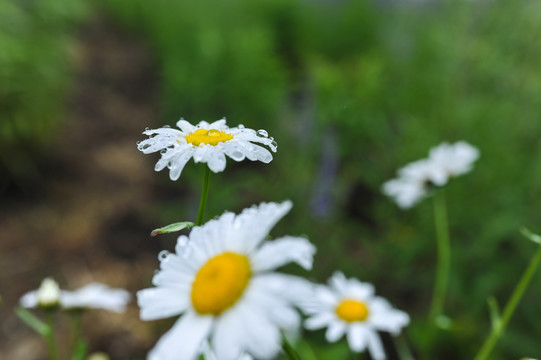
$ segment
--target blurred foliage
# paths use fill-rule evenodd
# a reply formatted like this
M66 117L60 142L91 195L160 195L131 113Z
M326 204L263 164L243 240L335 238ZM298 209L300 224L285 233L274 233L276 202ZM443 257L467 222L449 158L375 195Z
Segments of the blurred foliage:
M319 248L312 278L322 282L336 269L376 284L378 293L412 315L413 321L406 335L414 353L430 352L429 358L445 359L470 358L479 347L490 326L486 299L494 294L502 308L532 254L533 244L521 238L517 230L522 224L539 233L537 200L541 194L541 146L538 139L541 132L541 79L538 75L541 50L541 3L532 0L500 1L401 2L270 0L213 0L189 1L103 0L101 5L110 16L147 39L160 66L163 116L149 127L175 122L180 115L192 122L228 117L228 124L267 129L281 147L270 165L229 162L227 171L212 177L207 214L219 214L227 208L236 211L259 201L293 200L296 208L277 226L276 234L306 234ZM63 32L67 17L54 27L50 16L28 10L23 5L1 4L0 11L20 14L0 26L0 36L13 50L0 53L2 80L0 84L2 104L1 147L42 133L58 120L66 76L63 50L68 40ZM450 219L453 259L447 313L454 320L452 329L428 334L423 324L430 298L435 262L435 243L430 198L404 213L381 194L380 187L403 164L426 156L429 148L443 142L463 139L480 148L481 157L472 173L452 181L446 188ZM493 359L519 358L540 353L541 326L538 321L541 276L536 276ZM188 165L179 182L194 193L180 201L167 195L160 204L149 204L149 215L156 217L156 226L195 218L203 167ZM305 359L346 358L344 343L322 346L322 333L314 333L299 349ZM163 174L158 174L165 187L179 187ZM16 31L24 35L7 42ZM10 161L16 161L16 153L10 150ZM59 0L32 4L53 4Z
M296 206L290 219L285 219L278 231L304 233L319 246L314 276L323 281L336 268L377 284L379 292L415 317L409 333L414 350L431 352L431 358L450 359L471 357L489 328L486 298L493 293L503 305L529 259L533 244L521 239L517 229L523 224L535 227L540 187L541 81L538 75L541 44L536 39L541 33L541 4L534 1L501 2L389 3L348 2L266 1L141 1L113 0L105 3L117 19L141 33L152 43L161 66L165 118L153 124L171 123L179 114L194 122L228 116L229 123L267 129L279 141L280 150L269 168L240 166L212 178L210 214L219 214L225 207L237 210L256 201L292 198ZM447 311L454 321L452 330L428 336L423 324L432 287L435 249L430 199L404 214L380 194L380 186L403 164L426 156L429 148L443 142L463 139L480 148L482 156L472 173L454 181L446 188L453 242L453 272ZM541 325L531 321L539 311L539 289L533 285L507 333L509 341L503 341L494 360L539 353L539 345L529 340L541 336ZM200 174L187 170L185 178L197 190Z
M0 172L17 181L24 181L25 177L35 176L36 156L51 139L52 133L62 119L65 103L64 97L70 74L68 68L71 37L67 31L84 13L84 6L82 0L49 0L45 1L29 0L22 1L8 0L0 3Z

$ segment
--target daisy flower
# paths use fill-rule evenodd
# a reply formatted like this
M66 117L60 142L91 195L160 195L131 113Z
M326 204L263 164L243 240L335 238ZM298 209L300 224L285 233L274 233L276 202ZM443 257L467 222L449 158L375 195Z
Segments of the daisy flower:
M281 331L296 331L300 324L300 317L294 308L311 295L312 285L304 279L274 272L280 266L293 262L306 269L310 269L316 249L307 239L287 236L271 241L264 241L271 228L293 207L290 200L280 204L266 203L246 209L239 215L227 212L218 218L193 228L189 236L180 236L174 253L161 253L160 271L153 277L153 283L156 287L139 291L137 295L143 321L182 315L173 326L157 343L148 356L148 360L189 360L197 358L205 341L210 341L210 346L220 360L236 360L244 353L259 359L269 359L276 355L281 347Z
M54 298L59 306L64 309L82 309L89 308L102 309L114 312L123 312L129 302L131 296L125 289L114 289L102 284L96 283L89 284L75 291L60 290L54 280L48 278L43 280L42 284L38 290L29 292L22 296L20 302L23 307L29 308L42 307L47 306L43 299L48 299L49 303ZM54 292L55 296L51 296Z
M242 124L237 127L228 128L225 118L211 123L202 121L195 126L182 119L176 123L179 130L167 127L143 131L142 133L151 137L138 143L138 149L146 154L161 151L161 157L155 166L155 171L160 171L167 167L170 171L170 180L177 180L186 164L192 157L196 163L207 163L208 167L215 173L222 172L226 166L226 155L236 161L241 161L247 158L252 161L261 161L268 164L273 158L272 154L265 148L255 143L267 146L275 153L277 149L277 145L273 138L269 137L265 130L256 130L245 128Z
M370 284L361 282L353 278L348 279L340 272L336 272L329 281L329 286L319 285L315 291L315 297L312 303L306 310L310 315L305 324L305 328L312 330L327 327L326 338L329 342L337 342L345 333L350 347L354 352L361 352L367 348L374 360L386 360L384 349L377 331L386 331L395 335L399 334L400 330L409 323L409 316L405 313L395 309L383 298L374 296L374 287Z
M468 172L473 168L473 163L479 158L479 150L464 141L461 141L454 144L443 143L431 149L428 157L411 163L398 170L398 177L384 183L382 187L382 192L386 195L394 199L398 206L403 209L410 208L429 194L434 187L439 187L443 186L452 178Z
M61 291L59 287L58 283L51 278L46 278L42 280L39 288L24 295L23 296L20 301L22 306L28 308L53 308L58 307L60 303Z

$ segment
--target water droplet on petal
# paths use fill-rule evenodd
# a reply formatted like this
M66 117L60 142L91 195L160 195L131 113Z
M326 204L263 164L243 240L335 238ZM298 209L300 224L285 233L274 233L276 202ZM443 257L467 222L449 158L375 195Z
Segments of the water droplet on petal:
M268 132L266 130L260 129L261 130L257 130L256 134L258 135L256 136L264 137L268 137Z
M244 125L240 124L238 126L239 129L243 129L246 127Z
M165 125L162 127L167 128L171 128L171 126L169 125Z
M151 128L147 127L146 126L145 131L149 131L150 129Z
M169 256L170 252L166 250L162 250L158 255L158 259L161 261L165 259Z
M272 146L274 150L276 150L278 146L277 142L274 140L272 140L271 145Z

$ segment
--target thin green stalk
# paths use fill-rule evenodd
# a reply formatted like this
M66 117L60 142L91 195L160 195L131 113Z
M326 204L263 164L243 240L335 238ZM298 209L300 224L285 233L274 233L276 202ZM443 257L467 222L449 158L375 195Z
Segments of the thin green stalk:
M285 336L282 336L283 342L283 349L288 358L292 360L301 360L299 356L291 345L288 341Z
M207 166L204 167L206 168L205 173L201 197L196 225L197 226L201 225L203 221L206 205L208 194L209 183L210 175L210 168Z
M78 345L81 340L82 330L82 325L83 309L75 309L70 311L70 317L71 329L70 333L71 339L71 347L70 351L72 359L76 357L76 353L78 350Z
M442 189L434 195L434 216L437 245L437 260L436 277L433 292L432 300L429 313L429 320L434 323L440 315L443 315L443 310L446 296L450 265L450 259L451 253L449 233L446 207L444 191Z
M531 260L529 264L512 294L511 297L505 307L500 322L492 330L478 353L473 360L483 360L487 359L505 329L513 314L538 267L541 260L541 246L539 246L537 251Z
M59 356L55 336L55 330L54 332L55 324L55 310L46 310L46 317L47 323L49 327L49 331L44 336L46 341L50 360L59 360Z

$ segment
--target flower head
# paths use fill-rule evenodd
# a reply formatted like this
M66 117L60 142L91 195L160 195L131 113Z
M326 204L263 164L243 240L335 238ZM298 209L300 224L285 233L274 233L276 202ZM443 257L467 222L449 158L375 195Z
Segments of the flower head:
M26 294L21 299L21 305L25 307L54 308L60 306L60 300L61 292L58 283L51 278L46 278L42 280L40 287L36 290Z
M273 138L268 136L267 132L263 130L256 131L246 128L242 125L230 128L226 125L226 120L222 119L211 123L202 121L195 126L182 119L176 123L179 130L167 127L143 131L142 133L151 137L138 143L138 149L146 154L161 151L161 157L155 166L155 171L160 171L167 167L170 171L170 180L177 180L187 162L192 158L197 162L207 163L208 167L215 173L222 172L226 166L226 155L236 161L241 161L247 158L253 161L261 161L268 164L273 158L272 154L265 148L254 143L262 144L269 147L275 153L277 146Z
M327 340L331 342L338 341L345 333L351 349L356 352L360 352L367 348L374 360L384 360L386 356L380 339L377 332L384 331L397 335L403 327L409 323L409 316L405 313L395 309L383 298L374 296L374 287L370 284L361 282L354 278L346 279L342 273L336 272L329 281L329 286L317 286L315 299L307 308L307 312L312 315L305 321L305 327L312 330L327 327L326 334Z
M126 290L120 289L114 289L102 284L96 283L89 284L75 291L59 290L57 283L47 277L38 290L26 293L20 300L22 306L27 308L44 307L44 299L50 299L49 302L54 298L57 305L64 309L78 309L91 308L102 309L115 312L123 312L131 296ZM54 286L50 284L51 280L57 288L53 291ZM50 290L44 291L45 288L50 288ZM53 292L56 296L52 296Z
M406 209L411 207L428 195L431 189L438 186L443 186L452 178L468 172L473 168L473 164L479 156L479 150L464 141L461 141L454 144L443 143L436 147L430 149L429 157L411 163L398 170L398 177L384 183L381 189L385 195L392 197L400 208Z
M300 325L300 316L293 308L310 296L312 286L302 278L272 272L277 268L293 261L306 269L311 269L315 248L307 239L287 236L268 242L264 241L270 230L291 208L291 202L280 203L265 203L246 209L239 215L227 212L218 218L192 229L189 237L180 236L174 253L161 256L160 271L153 277L154 288L140 290L137 295L142 320L153 320L182 314L170 331L163 336L149 354L148 360L194 360L201 351L202 345L207 339L219 360L237 360L244 352L256 358L272 358L280 349L281 338L280 330L295 331Z

